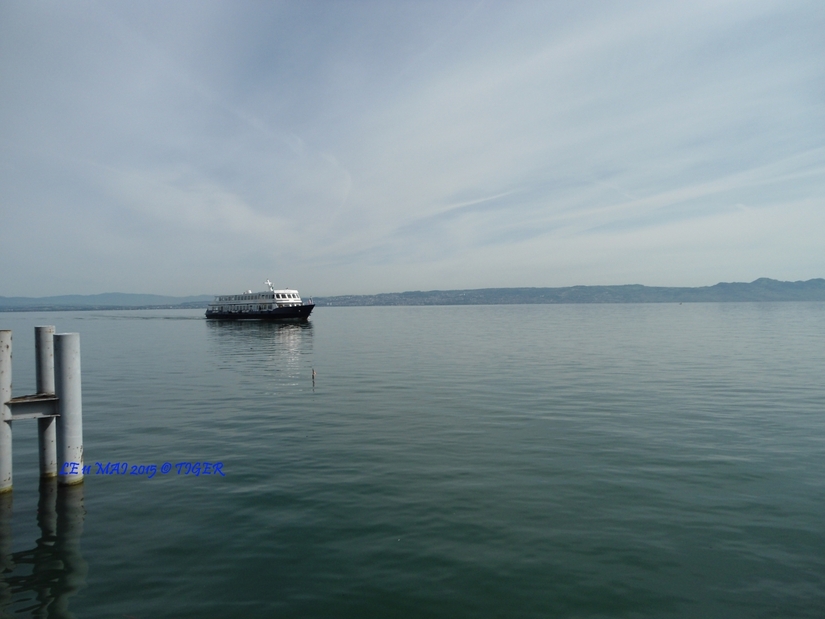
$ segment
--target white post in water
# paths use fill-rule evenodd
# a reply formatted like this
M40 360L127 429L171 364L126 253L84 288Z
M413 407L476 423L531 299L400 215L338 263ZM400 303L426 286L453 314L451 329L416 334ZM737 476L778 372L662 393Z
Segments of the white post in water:
M57 436L58 480L61 485L71 485L83 482L82 399L81 394L80 342L79 333L54 334L54 353L55 389L58 400Z
M7 404L11 398L12 378L12 330L0 330L0 493L12 491L12 416L11 409Z
M35 330L36 364L36 386L37 394L55 394L54 362L54 350L53 339L55 331L55 326L37 326ZM51 478L57 476L57 459L56 428L57 422L55 417L37 418L38 432L40 473L41 478Z

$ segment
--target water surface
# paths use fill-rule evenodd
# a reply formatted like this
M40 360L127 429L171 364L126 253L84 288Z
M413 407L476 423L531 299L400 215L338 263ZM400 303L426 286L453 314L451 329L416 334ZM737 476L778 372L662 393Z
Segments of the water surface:
M0 328L14 328L14 395L34 391L33 326L43 324L81 333L86 463L222 462L226 475L88 475L80 497L38 494L35 422L15 422L13 510L6 513L0 602L7 616L153 617L820 617L825 606L825 386L825 303L317 308L307 325L205 322L200 311L0 313Z

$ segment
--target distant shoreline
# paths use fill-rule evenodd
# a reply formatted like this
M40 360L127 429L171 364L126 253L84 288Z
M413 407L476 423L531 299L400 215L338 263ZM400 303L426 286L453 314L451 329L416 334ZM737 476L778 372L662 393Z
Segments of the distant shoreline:
M372 306L459 305L571 304L624 303L747 302L782 301L825 301L825 279L819 278L806 281L786 282L764 278L748 283L720 283L713 286L689 288L685 287L654 287L638 285L592 286L578 286L555 288L498 288L466 290L427 291L327 297L315 297L317 306Z
M199 309L207 307L207 302L197 303L198 304L187 303L175 305L130 305L126 306L86 305L67 306L55 305L10 306L6 306L0 305L0 313L7 312L66 311L102 311L125 310L142 310L175 309L179 310L190 309Z
M412 291L371 295L345 295L314 298L316 305L324 307L383 306L564 304L742 302L825 301L825 279L790 282L761 278L749 283L724 283L703 287L655 287L639 285L592 286L578 286L554 288L496 288L461 290ZM179 297L117 293L107 293L99 295L78 295L37 298L15 297L0 297L0 312L21 311L62 311L184 309L205 308L213 296Z

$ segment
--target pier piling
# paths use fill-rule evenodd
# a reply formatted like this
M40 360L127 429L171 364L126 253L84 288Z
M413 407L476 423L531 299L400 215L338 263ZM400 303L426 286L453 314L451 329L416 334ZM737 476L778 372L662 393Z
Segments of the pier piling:
M12 331L0 330L0 493L12 491L12 421L36 418L38 426L39 460L41 480L57 478L58 485L74 485L83 482L82 408L79 333L56 334L53 326L35 327L37 394L12 398Z
M12 415L10 406L12 383L12 331L3 329L0 333L0 414L2 418L0 422L0 493L11 490L12 486Z
M58 402L57 432L58 480L61 485L72 485L83 481L83 461L82 412L80 355L80 342L79 333L54 334L54 352L55 390ZM75 471L76 462L80 464Z
M55 395L54 358L54 340L55 326L37 326L35 330L36 364L36 390L38 395L44 394ZM57 476L56 417L42 417L37 419L40 473L41 478L49 478Z

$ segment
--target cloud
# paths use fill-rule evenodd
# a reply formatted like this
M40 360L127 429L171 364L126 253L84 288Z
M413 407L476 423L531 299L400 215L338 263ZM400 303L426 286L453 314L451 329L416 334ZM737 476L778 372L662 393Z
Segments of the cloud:
M129 269L144 292L184 294L244 287L279 270L316 295L429 288L628 282L689 285L786 273L791 280L823 276L825 244L809 235L825 194L825 113L822 108L825 11L816 3L765 2L672 3L526 3L167 3L5 4L0 7L0 141L0 201L5 215L1 257L0 295L111 291L121 285L117 270ZM20 262L34 228L44 246L37 260ZM67 250L65 236L85 239Z

